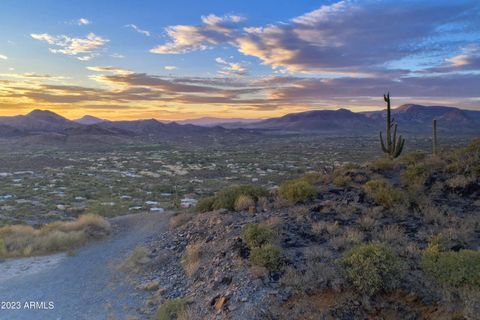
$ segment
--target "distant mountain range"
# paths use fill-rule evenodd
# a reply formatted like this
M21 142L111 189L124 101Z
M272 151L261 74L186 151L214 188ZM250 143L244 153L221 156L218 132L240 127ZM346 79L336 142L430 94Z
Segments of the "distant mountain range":
M385 127L386 110L356 113L346 109L337 110L318 110L288 114L281 117L268 119L253 123L245 124L225 124L225 128L236 128L263 129L285 131L312 131L336 134L368 133L377 132ZM432 119L437 119L437 123L440 130L449 132L453 134L474 133L480 134L480 111L466 110L452 107L440 106L426 106L411 104L406 104L392 110L392 114L399 127L399 131L406 133L427 133L431 132Z
M194 141L206 136L215 137L248 132L315 132L338 135L349 134L376 134L380 130L384 129L385 110L377 111L356 113L346 109L336 110L318 110L288 114L282 117L259 120L211 118L204 118L174 122L163 122L153 119L125 121L110 121L87 115L77 120L69 120L53 112L46 110L35 110L26 115L22 115L7 117L0 117L0 138L28 138L30 142L38 143L51 141L60 142L70 141L99 142L106 143L129 142L136 139L152 139L156 140L178 138ZM417 134L430 133L432 120L437 119L439 129L450 134L480 134L480 111L464 110L458 108L441 106L424 106L412 104L407 104L392 110L393 117L399 125L399 131L403 134Z
M230 125L232 124L240 126L245 124L256 123L262 121L262 119L255 119L233 118L227 118L207 117L202 117L202 118L182 120L176 122L180 124L189 124L201 126L205 126L209 127L216 126Z

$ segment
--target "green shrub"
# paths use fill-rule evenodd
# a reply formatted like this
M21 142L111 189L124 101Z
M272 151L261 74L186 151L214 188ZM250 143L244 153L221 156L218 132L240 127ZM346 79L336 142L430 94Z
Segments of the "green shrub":
M402 180L405 185L424 185L430 173L428 169L425 165L410 165L402 172L401 176Z
M244 238L247 245L250 249L273 243L276 239L275 233L270 227L260 224L248 224L244 227L243 232Z
M159 308L154 318L152 319L157 320L175 320L179 318L185 310L185 303L186 305L185 299L169 299L171 300L166 300Z
M320 183L325 183L329 178L326 174L319 172L308 172L310 173L306 173L302 178L304 180L313 185L322 184Z
M215 196L215 199L212 205L212 209L222 209L235 210L235 203L239 196L244 195L249 196L254 200L252 201L257 201L260 197L264 197L268 196L268 192L265 188L257 186L249 185L243 185L237 186L229 187L219 191Z
M268 192L265 188L257 186L249 185L243 185L239 186L235 186L226 188L221 190L214 196L203 198L197 203L196 208L197 212L206 212L220 209L235 210L235 205L237 201L241 196L246 196L242 198L245 200L247 196L255 203L259 198L268 196Z
M417 151L413 151L415 152L411 152L404 155L400 158L400 161L407 164L415 164L426 159L427 154L425 152Z
M340 261L341 266L343 267L346 275L356 289L360 292L371 296L381 291L395 288L398 284L401 273L401 265L399 259L392 249L381 243L359 244L346 252Z
M334 185L338 187L344 187L348 185L351 181L352 180L350 176L339 175L335 177L333 181Z
M208 212L212 210L213 210L213 204L215 200L215 197L212 196L210 197L201 198L198 202L196 206L196 211L204 213L204 212Z
M423 270L441 284L453 288L458 288L467 287L480 289L480 251L472 250L461 250L457 252L451 251L442 252L439 244L432 244L423 253L421 265Z
M255 202L250 196L246 195L241 195L236 199L234 207L236 211L240 211L248 209L250 207L255 206Z
M253 265L265 267L270 271L278 271L280 268L282 263L281 254L281 249L271 244L265 244L260 247L256 247L251 249L250 256L250 260Z
M315 187L310 184L310 183L303 179L299 179L293 180L286 181L280 186L279 193L282 198L292 203L299 203L307 201L313 199L316 195L317 191Z
M398 167L399 163L397 160L393 159L394 160L384 157L380 157L382 158L379 158L369 162L368 166L374 170L383 171L387 171L392 170Z
M389 184L386 180L380 179L369 180L364 186L363 189L366 194L370 197L378 204L383 206L387 208L391 208L402 200L402 195L400 191Z
M444 296L445 300L463 307L463 314L466 319L476 319L480 310L478 302L480 297L480 251L476 250L445 251L445 239L438 237L433 239L423 253L421 262L421 266L425 273L435 280L440 286L440 294Z

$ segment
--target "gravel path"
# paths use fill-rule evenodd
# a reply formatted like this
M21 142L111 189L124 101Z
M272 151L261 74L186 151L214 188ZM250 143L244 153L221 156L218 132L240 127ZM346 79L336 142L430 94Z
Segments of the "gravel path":
M101 241L93 243L76 251L76 255L57 254L52 256L9 260L0 263L0 320L66 320L125 319L129 316L139 316L136 309L142 305L146 294L131 287L124 273L117 270L118 263L138 245L144 244L157 234L163 232L168 227L168 215L162 214L138 214L115 218L111 220L114 231L112 235ZM12 311L11 307L20 307ZM37 302L36 306L30 302ZM50 302L54 303L52 308Z

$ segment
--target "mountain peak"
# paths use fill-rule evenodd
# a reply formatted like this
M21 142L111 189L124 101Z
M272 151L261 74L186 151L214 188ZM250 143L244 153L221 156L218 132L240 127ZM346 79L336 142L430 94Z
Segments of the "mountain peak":
M102 123L108 121L94 116L88 115L84 115L84 116L78 119L73 120L74 122L86 125L92 125Z
M45 120L50 121L54 120L59 121L68 121L67 119L49 110L47 110L35 109L26 115L26 117L35 119L40 120Z
M59 115L49 110L35 109L26 115L31 116L43 116L47 115L52 116L59 116Z

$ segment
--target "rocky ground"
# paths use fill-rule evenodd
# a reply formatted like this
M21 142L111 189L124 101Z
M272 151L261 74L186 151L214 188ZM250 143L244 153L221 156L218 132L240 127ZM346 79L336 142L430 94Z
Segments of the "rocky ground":
M477 148L467 152L449 151L440 157L417 154L406 155L399 160L377 160L360 166L352 165L321 173L317 172L304 178L316 188L314 199L290 204L274 192L267 201L258 202L247 210L232 211L219 210L198 214L180 214L172 218L170 230L145 243L145 259L130 274L138 289L150 292L150 297L141 309L146 317L154 314L160 304L182 297L182 311L178 319L440 319L478 319L479 298L478 283L469 283L463 287L450 288L440 284L422 268L422 258L433 242L442 244L445 252L460 252L471 249L474 255L480 248L480 201L479 156ZM367 293L359 289L342 265L342 259L355 245L378 243L389 247L400 262L401 267L391 280L392 286L380 282L379 290ZM257 224L272 230L274 244L280 251L280 265L264 267L252 262L252 249L246 242L245 230L249 224ZM380 193L368 182L373 180L383 180ZM474 267L470 270L480 279L479 271Z

